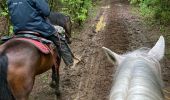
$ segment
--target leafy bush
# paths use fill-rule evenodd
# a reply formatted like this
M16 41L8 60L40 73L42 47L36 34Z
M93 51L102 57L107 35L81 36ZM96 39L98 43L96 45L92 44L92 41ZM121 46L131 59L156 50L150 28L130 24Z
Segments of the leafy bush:
M161 15L160 21L161 19L161 23L166 24L168 22L170 22L170 11L164 11L162 13L161 11L160 17Z
M130 2L130 4L136 5L140 3L140 0L129 0Z
M3 25L7 25L8 28L6 29L12 29L10 28L11 26L9 19L9 15L7 6L6 1L7 0L0 0L0 17L3 17L7 19L6 22L6 23L8 23ZM8 34L9 36L9 33L12 33L12 30L8 30L8 32L4 34Z
M161 23L159 24L166 24L170 22L170 0L129 0L131 4L134 4L139 6L140 7L140 11L142 15L144 15L148 20L148 18L151 19L155 20L159 22Z
M62 11L68 14L73 18L71 19L75 22L78 22L80 24L87 19L88 13L88 11L92 5L92 1L90 0L61 0L64 5L65 5L62 10L64 10Z

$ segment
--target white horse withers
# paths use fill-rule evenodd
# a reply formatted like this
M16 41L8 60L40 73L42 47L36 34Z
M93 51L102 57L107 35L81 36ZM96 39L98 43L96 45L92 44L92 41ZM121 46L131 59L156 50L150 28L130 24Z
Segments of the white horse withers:
M159 62L163 57L164 55L165 48L165 44L164 37L162 36L160 36L160 38L152 49L146 48L142 48L126 54L120 55L117 54L113 52L107 48L103 47L104 50L107 56L110 60L112 63L117 64L116 71L114 79L114 81L110 94L109 100L163 100L164 98L162 89L163 85L163 83L161 75L161 68Z

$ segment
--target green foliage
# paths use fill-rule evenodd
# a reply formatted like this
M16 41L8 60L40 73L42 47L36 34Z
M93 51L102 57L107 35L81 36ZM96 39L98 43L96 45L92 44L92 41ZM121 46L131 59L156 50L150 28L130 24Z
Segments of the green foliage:
M7 19L7 23L6 21L8 29L10 29L11 25L9 19L9 14L6 2L6 0L0 0L0 17L3 17ZM11 34L12 32L12 30L8 30L8 32L8 33L5 33L6 34L10 35L8 34L9 32Z
M7 16L9 14L6 12L2 11L1 13L0 11L0 15L3 16Z
M12 35L13 33L13 26L11 24L9 27L9 35Z
M8 9L5 7L2 11L1 9L0 16L4 16L7 17L8 15Z
M0 15L3 16L7 16L8 15L8 11L7 7L6 0L0 0L0 12L1 10Z
M63 5L62 4L61 0L48 0L48 3L50 7L51 11L60 11Z
M87 19L89 10L92 6L92 0L48 0L48 1L51 11L56 11L56 10L60 12L62 12L70 16L71 16L73 22L75 23L79 23L80 26L84 20L85 21ZM8 0L0 0L0 16L5 16L3 17L7 18L8 22L7 21L8 25L8 33L12 33L13 32L12 29L13 29L11 24L9 20L9 15L6 2ZM95 0L96 3L97 0Z
M163 22L162 23L170 22L170 11L164 11L160 13L161 18L159 19Z
M140 0L128 0L131 2L129 3L135 5L140 3Z
M63 12L64 12L71 16L73 21L74 22L78 22L80 24L87 19L88 13L89 10L92 5L92 1L90 0L61 0L61 1L64 5L63 10L62 8Z
M129 0L131 4L134 4L139 6L140 7L140 11L142 15L146 17L147 19L151 20L155 20L161 24L166 24L170 22L170 1L168 0Z

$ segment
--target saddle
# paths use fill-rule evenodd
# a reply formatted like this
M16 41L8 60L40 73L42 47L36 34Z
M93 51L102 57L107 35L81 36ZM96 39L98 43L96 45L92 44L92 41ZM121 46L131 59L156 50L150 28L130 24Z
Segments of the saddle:
M38 33L30 31L21 31L19 32L15 35L11 37L7 36L1 37L1 44L11 39L20 40L26 41L32 44L39 50L43 53L46 54L52 53L54 51L55 47L55 46L52 41L46 39L42 37L40 37L40 35Z
M60 59L59 55L57 55L57 51L55 46L53 42L42 37L40 37L40 35L34 32L30 31L22 31L17 34L11 37L5 36L6 37L1 37L0 42L0 44L4 43L9 40L12 39L26 41L30 43L35 46L38 50L45 54L51 54L53 57L53 65L59 74L59 66L61 57Z

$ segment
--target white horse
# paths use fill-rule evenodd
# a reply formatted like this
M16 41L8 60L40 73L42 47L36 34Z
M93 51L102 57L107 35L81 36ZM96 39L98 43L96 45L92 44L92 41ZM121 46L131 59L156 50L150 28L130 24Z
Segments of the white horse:
M163 82L161 76L161 68L159 62L163 57L164 56L165 44L164 37L162 36L160 36L160 38L152 49L146 48L142 48L129 53L123 55L119 55L104 47L103 48L107 56L110 60L111 62L115 64L115 63L119 66L116 68L116 72L115 74L113 87L112 87L110 95L109 100L163 100L164 98L162 88Z

